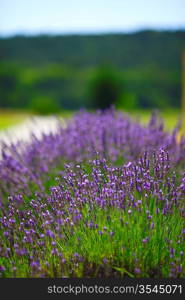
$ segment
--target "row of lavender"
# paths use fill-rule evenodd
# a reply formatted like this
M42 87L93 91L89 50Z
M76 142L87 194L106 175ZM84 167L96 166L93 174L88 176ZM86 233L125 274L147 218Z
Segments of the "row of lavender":
M85 112L77 114L69 123L66 129L59 124L58 134L43 135L43 138L38 140L33 134L31 144L21 143L8 147L4 144L2 154L3 158L0 162L0 190L7 193L29 190L29 184L32 182L37 185L42 186L41 179L43 175L48 173L52 167L59 165L63 160L72 161L80 161L94 157L98 152L98 156L109 159L113 162L117 161L121 163L129 161L135 161L146 151L152 152L160 148L167 150L170 156L171 162L174 166L184 165L185 157L185 139L182 139L180 143L177 143L177 128L172 134L164 131L162 122L158 120L157 116L153 115L147 127L145 127L133 121L128 117L113 110L111 110L104 113L100 112L93 114Z
M185 237L184 219L185 215L185 176L183 172L185 163L185 141L177 142L175 130L172 134L164 132L162 125L154 115L146 128L113 110L112 110L103 113L99 112L95 114L85 112L77 114L69 123L66 129L59 127L58 134L44 135L42 140L38 140L33 136L32 142L28 145L21 143L15 146L4 148L0 167L1 205L0 233L1 237L0 252L0 270L1 276L12 277L41 277L119 276L123 274L130 276L170 276L174 277L185 276L185 263L184 259ZM57 170L54 186L50 186L49 193L46 185L53 171Z

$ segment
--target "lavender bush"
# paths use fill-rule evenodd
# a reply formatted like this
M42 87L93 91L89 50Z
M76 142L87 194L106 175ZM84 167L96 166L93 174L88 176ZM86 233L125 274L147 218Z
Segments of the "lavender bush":
M172 133L165 132L161 121L154 114L146 127L124 115L114 110L94 113L80 112L63 129L59 123L58 133L45 135L39 140L33 135L30 144L21 142L16 145L9 146L3 145L2 156L0 164L0 195L1 199L0 224L0 273L2 277L119 277L123 276L136 277L185 277L185 262L184 258L185 246L185 175L184 171L185 161L185 140L177 141L177 129Z

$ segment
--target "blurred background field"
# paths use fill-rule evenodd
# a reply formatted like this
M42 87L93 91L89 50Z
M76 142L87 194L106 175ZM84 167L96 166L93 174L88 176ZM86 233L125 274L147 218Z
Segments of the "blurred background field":
M45 7L43 1L35 1L27 7L22 0L14 1L7 1L3 0L1 4L0 41L0 130L23 121L31 115L44 115L57 114L69 118L76 111L84 108L88 110L103 109L109 108L113 104L117 109L128 112L135 118L140 118L143 123L147 122L152 110L159 110L165 122L165 128L171 130L182 116L182 54L185 48L185 20L182 14L184 3L180 0L173 2L169 0L148 2L144 0L140 1L133 0L126 4L121 1L101 1L102 6L95 1L92 5L82 0L77 3L71 0L67 4L56 0ZM17 19L12 15L13 7L17 13ZM55 28L56 14L60 18ZM44 6L44 14L40 13ZM71 20L75 21L71 26ZM110 14L111 18L106 17Z
M153 109L180 108L181 102L181 60L182 52L185 46L185 31L158 31L147 30L134 33L124 34L114 34L58 36L42 36L28 37L20 36L1 38L0 43L1 54L0 59L0 77L1 107L32 109L39 113L53 113L60 109L76 110L83 107L92 108L102 105L93 99L93 83L99 81L106 81L108 85L114 88L113 102L120 107L127 109ZM109 87L109 91L107 99L111 92Z

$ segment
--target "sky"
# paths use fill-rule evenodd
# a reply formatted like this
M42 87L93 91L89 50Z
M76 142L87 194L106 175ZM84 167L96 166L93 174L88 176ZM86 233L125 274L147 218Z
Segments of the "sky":
M30 0L0 0L0 35L7 36L17 34L24 34L28 35L43 34L93 33L116 32L129 32L147 28L152 29L185 29L185 0Z

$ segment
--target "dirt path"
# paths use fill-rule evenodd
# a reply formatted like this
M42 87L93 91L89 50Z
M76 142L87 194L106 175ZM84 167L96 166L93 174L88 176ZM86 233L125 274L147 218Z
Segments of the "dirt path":
M33 132L38 138L41 137L42 132L43 133L48 133L52 132L53 133L57 131L58 125L59 120L64 127L67 125L64 119L62 118L58 119L55 117L33 117L29 119L18 125L14 126L2 131L0 131L0 149L2 143L10 144L22 140L29 141L30 137L30 136Z

